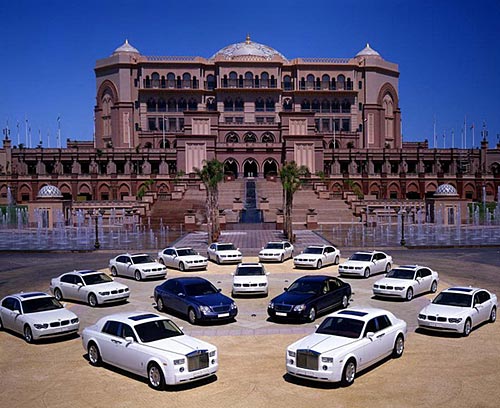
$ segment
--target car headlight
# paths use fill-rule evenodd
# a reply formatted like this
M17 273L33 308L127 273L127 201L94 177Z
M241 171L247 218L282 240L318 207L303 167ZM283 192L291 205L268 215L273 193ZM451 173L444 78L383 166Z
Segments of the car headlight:
M404 290L406 288L402 287L394 287L395 290L400 291Z
M209 313L211 310L209 306L199 306L199 310L203 313Z
M424 320L426 319L426 315L424 314L420 314L419 313L418 318Z
M50 326L46 323L42 324L34 324L34 327L37 329L46 329Z
M305 304L299 304L301 305L296 305L293 310L297 312L301 312L305 310L306 308Z
M102 296L107 296L111 293L108 291L102 291L104 292L100 292L98 293Z
M361 267L355 267L356 270L360 270L363 268Z
M333 363L334 361L333 357L322 357L321 360L324 363Z
M71 323L74 324L79 323L79 318L73 318L72 320L71 318Z
M177 359L173 361L174 365L180 365L185 364L185 359L183 358L179 359Z
M270 309L274 309L274 304L275 303L271 302L268 304L268 308Z
M289 357L291 357L295 358L296 356L296 352L292 351L293 350L288 350L287 352Z
M230 309L233 310L237 309L237 307L236 303L233 302L232 304L231 302Z
M464 319L460 318L450 318L447 320L451 323L459 323Z
M148 269L142 269L143 272L149 272L152 270Z
M216 350L214 350L209 353L209 357L214 357L216 354Z
M129 290L128 286L127 288L124 289L125 292L128 292Z
M378 284L374 284L373 287L374 288L379 288L379 285Z

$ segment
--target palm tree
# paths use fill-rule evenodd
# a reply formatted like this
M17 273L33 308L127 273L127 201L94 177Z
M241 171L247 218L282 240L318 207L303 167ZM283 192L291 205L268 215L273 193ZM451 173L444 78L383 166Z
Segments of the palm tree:
M207 202L206 209L207 213L208 235L209 244L212 242L217 241L220 233L218 195L218 184L223 180L224 174L224 168L223 164L215 158L209 161L205 161L202 169L194 168L195 172L200 178L206 188L207 196Z
M293 195L300 187L302 183L301 178L309 175L310 173L308 168L305 165L297 166L296 162L292 161L283 165L279 172L281 181L283 188L284 214L284 233L288 239L288 240L293 241L292 215L293 201Z

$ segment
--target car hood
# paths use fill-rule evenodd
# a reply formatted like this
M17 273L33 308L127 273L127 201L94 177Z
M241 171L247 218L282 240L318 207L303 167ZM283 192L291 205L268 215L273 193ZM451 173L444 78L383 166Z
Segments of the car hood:
M348 266L359 267L368 266L374 263L370 262L371 261L361 261L351 260L347 260L347 261L341 264L340 266Z
M145 343L148 346L164 351L181 355L186 355L194 351L199 350L211 350L215 347L208 343L190 336L186 335L182 335L160 340L158 340L153 342Z
M117 282L113 281L115 282L109 282L91 285L87 285L86 288L98 291L109 291L123 289L129 288L127 286L121 283Z
M415 281L411 279L407 279L387 278L383 278L375 282L375 284L380 285L386 285L398 287L408 287Z
M442 316L449 317L457 317L464 314L467 314L470 308L452 306L444 305L430 304L421 310L421 314Z
M233 279L233 283L241 283L239 284L248 283L266 283L268 280L266 275L260 275L256 276L234 276Z
M318 295L307 293L299 293L285 292L280 295L276 297L271 301L274 303L281 304L296 305L305 303L315 298Z
M295 257L294 256L294 260L299 259L303 259L316 260L321 258L324 256L321 254L300 254Z
M186 255L184 256L179 256L178 259L184 261L205 261L208 259L200 255Z
M311 350L315 352L323 354L353 343L359 339L336 336L323 334L314 333L301 339L289 346L289 348L297 350L300 349L304 349Z
M164 268L164 265L161 264L157 262L151 262L147 263L143 263L131 265L134 267L137 267L141 269L145 269L160 268Z
M261 254L272 254L279 253L283 253L286 251L283 249L263 249L258 253Z
M187 297L200 305L212 306L223 305L227 305L233 303L232 299L220 293L215 293L215 294Z
M222 255L229 255L238 256L242 255L240 251L234 250L219 250L215 253Z
M60 308L62 309L57 309L53 310L34 313L25 314L26 319L32 322L49 323L53 321L73 319L77 317L77 315L70 311L64 308Z

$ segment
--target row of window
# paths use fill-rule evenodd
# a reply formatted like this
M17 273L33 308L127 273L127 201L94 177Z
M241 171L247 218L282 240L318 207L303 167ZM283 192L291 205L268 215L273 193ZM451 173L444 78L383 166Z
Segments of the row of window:
M248 132L243 135L243 143L255 143L259 140L256 134L252 132ZM266 132L262 134L260 141L263 143L275 143L275 135L270 132ZM234 132L231 132L226 135L225 139L227 143L240 143L240 138L238 134Z
M332 118L319 118L315 120L315 127L317 131L326 132L340 132L338 131L351 132L351 118L341 118L343 119L336 118L332 119Z
M183 98L177 99L171 98L166 101L161 98L157 100L155 98L151 98L146 102L147 108L147 112L182 112L187 110L192 111L196 111L198 108L198 102L196 99L192 98L187 101Z
M148 117L148 131L154 131L177 132L182 132L184 129L184 118L182 117L176 118L178 117L170 117L166 118L162 117Z
M226 116L223 121L227 124L244 124L244 117L242 116ZM271 124L275 123L275 118L273 117L266 117L260 116L255 118L255 123L259 125L262 124Z

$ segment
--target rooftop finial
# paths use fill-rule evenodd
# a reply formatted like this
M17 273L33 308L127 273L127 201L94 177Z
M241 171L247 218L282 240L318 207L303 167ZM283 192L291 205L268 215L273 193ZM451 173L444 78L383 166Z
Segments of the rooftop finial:
M250 44L251 40L250 39L250 34L247 34L246 39L246 44Z

